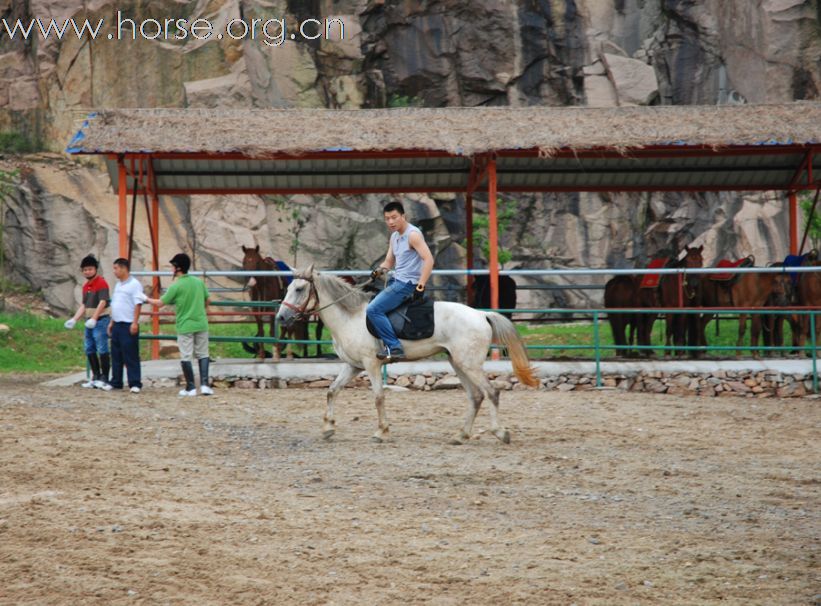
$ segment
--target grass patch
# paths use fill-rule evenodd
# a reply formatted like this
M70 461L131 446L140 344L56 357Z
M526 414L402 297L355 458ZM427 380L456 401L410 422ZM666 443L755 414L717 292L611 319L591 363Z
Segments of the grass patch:
M0 373L65 373L83 370L86 364L83 348L83 330L79 326L70 331L63 327L64 320L44 317L29 313L0 314L0 323L9 326L10 330L0 332ZM535 348L530 350L531 358L536 360L577 359L594 359L595 328L592 322L575 321L561 324L533 324L517 323L517 328L526 344ZM732 350L709 352L708 357L734 358L738 326L738 319L725 319L720 322L718 333L714 321L707 326L707 341L712 346L726 346ZM214 337L245 337L255 335L257 329L253 323L243 324L211 324L209 333ZM250 354L244 351L240 342L220 342L211 340L210 353L216 358L251 358ZM599 325L599 344L608 347L614 345L609 325L605 321ZM663 345L665 325L664 319L658 319L654 325L652 345ZM151 340L142 340L141 345L141 359L150 359ZM614 349L606 349L602 351L602 359L615 358L618 354ZM174 336L174 325L161 325L161 333ZM322 345L322 355L333 355L332 345ZM789 343L791 338L789 326L785 321L785 341ZM327 328L322 335L323 340L331 340ZM175 344L173 339L160 341L162 345ZM147 333L150 328L149 324L142 324L142 332ZM309 345L309 354L314 355L316 346ZM749 342L750 324L748 320L746 342ZM296 345L296 353L301 356L302 346ZM663 351L657 348L656 355L663 356ZM273 344L266 344L266 349L271 350ZM550 349L536 349L542 346L550 346Z

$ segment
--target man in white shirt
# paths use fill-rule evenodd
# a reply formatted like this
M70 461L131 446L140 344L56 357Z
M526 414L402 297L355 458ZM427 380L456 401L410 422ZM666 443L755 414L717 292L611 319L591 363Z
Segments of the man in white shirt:
M130 264L127 259L119 258L113 262L113 272L118 281L115 285L111 301L111 314L112 320L108 327L108 333L111 338L112 368L112 378L110 384L113 389L123 389L123 365L126 370L130 392L135 394L140 392L142 387L139 348L139 320L142 303L146 300L142 285L130 275Z

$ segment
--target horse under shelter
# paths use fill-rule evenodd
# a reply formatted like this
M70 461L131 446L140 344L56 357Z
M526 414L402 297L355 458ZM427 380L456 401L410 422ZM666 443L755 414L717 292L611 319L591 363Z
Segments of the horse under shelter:
M119 253L129 257L138 195L144 199L152 243L152 270L159 270L159 196L207 194L327 194L338 195L452 192L465 194L468 276L473 268L473 194L480 190L488 191L491 307L498 310L497 192L627 192L782 191L788 193L791 254L799 252L798 191L821 189L821 102L762 105L616 107L612 108L542 107L425 108L358 110L295 109L228 110L216 109L108 109L89 114L65 150L72 155L103 155L119 202ZM158 333L159 319L154 316L154 332ZM132 199L130 226L128 198Z

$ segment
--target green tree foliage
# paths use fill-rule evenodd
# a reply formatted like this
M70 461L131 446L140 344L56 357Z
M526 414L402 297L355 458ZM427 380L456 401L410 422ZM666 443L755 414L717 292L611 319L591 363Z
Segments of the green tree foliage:
M485 260L489 262L490 258L489 225L489 217L485 214L474 213L473 219L474 241L476 245L480 247ZM498 236L499 243L516 215L516 204L514 200L508 199L497 198L497 218ZM510 250L499 245L498 248L498 259L501 266L510 261L513 255Z
M821 246L821 200L816 206L813 213L813 203L815 199L814 193L802 195L799 199L799 205L802 211L803 221L803 229L807 231L807 237L811 248L819 249ZM805 245L804 253L809 248Z

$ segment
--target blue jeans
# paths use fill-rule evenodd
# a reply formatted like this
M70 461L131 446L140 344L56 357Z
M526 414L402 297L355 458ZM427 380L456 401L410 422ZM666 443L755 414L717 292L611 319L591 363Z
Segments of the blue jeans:
M139 333L133 336L130 332L131 322L115 322L112 327L111 343L112 363L112 378L110 383L113 388L120 390L123 386L123 365L126 369L129 387L142 387L139 351Z
M367 306L366 313L379 336L389 349L403 349L395 334L392 326L386 315L401 305L404 301L412 296L415 286L413 282L398 282L391 279L384 290L377 295Z
M99 318L94 329L84 328L84 351L86 355L95 354L109 354L110 352L107 331L107 327L111 316L106 315Z

